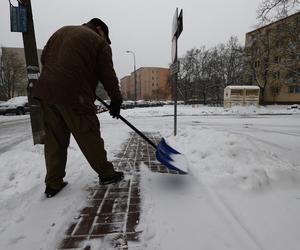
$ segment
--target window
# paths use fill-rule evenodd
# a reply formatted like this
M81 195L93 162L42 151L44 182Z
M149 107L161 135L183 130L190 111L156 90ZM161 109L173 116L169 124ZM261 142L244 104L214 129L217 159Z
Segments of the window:
M282 32L280 31L284 31L285 26L283 26L285 25L281 23L277 25L277 31Z
M275 80L279 80L280 78L280 72L278 71L279 72L275 72L273 73L273 77Z
M300 93L300 86L289 86L289 93Z
M281 57L277 56L275 56L274 59L274 63L275 63L279 64L281 61Z

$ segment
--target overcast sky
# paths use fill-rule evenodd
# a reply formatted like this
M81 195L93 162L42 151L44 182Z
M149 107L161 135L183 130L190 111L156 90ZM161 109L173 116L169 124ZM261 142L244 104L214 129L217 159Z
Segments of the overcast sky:
M256 10L261 0L139 0L107 0L103 1L97 0L31 0L32 4L37 45L41 50L52 33L62 26L67 25L79 25L94 17L98 17L109 25L115 69L119 78L129 74L133 69L133 56L125 52L129 50L135 51L137 68L144 66L168 67L171 60L171 30L172 20L176 7L183 10L184 28L178 42L178 48L179 56L184 55L187 50L204 45L209 48L220 43L225 43L233 35L237 36L240 42L244 44L245 33L253 30L256 23ZM21 34L10 32L9 0L0 0L0 45L6 47L23 47ZM11 0L15 5L17 0Z

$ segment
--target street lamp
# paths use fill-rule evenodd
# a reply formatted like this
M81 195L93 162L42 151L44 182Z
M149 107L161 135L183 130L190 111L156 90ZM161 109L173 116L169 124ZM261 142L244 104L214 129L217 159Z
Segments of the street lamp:
M136 69L136 64L135 53L132 51L128 51L130 50L126 51L126 53L131 53L133 55L134 61L134 97L135 103L136 105L137 97L137 84Z

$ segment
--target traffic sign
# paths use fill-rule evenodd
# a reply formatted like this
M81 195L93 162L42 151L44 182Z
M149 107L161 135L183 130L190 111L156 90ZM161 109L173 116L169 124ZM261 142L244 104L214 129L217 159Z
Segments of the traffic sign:
M172 41L171 55L172 63L174 63L177 59L177 40L175 36Z
M178 17L177 26L177 30L176 34L177 38L179 37L183 30L183 11L182 8Z
M177 59L177 41L183 29L183 13L182 9L178 17L178 9L177 7L173 17L172 28L172 49L171 53L172 59L172 63L170 66L170 71L171 75L174 75L172 82L173 82L173 89L174 93L173 97L174 103L174 134L176 137L177 131L177 74L179 71L179 62Z
M178 66L180 66L179 61L175 61L177 62L171 64L170 67L170 71L171 75L173 75L179 72L180 67Z
M178 24L178 8L176 8L173 18L172 27L172 39L173 41L174 37L176 37L177 30Z
M178 9L177 7L173 17L172 28L172 41L174 38L178 39L183 30L183 12L182 8L178 16Z

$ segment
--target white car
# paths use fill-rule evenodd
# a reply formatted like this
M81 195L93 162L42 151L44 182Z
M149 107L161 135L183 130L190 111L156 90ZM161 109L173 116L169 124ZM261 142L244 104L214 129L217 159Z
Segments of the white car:
M0 104L0 115L5 115L11 113L9 114L23 115L27 112L29 112L29 109L28 100L27 96L20 96L9 99L8 101L1 103Z

